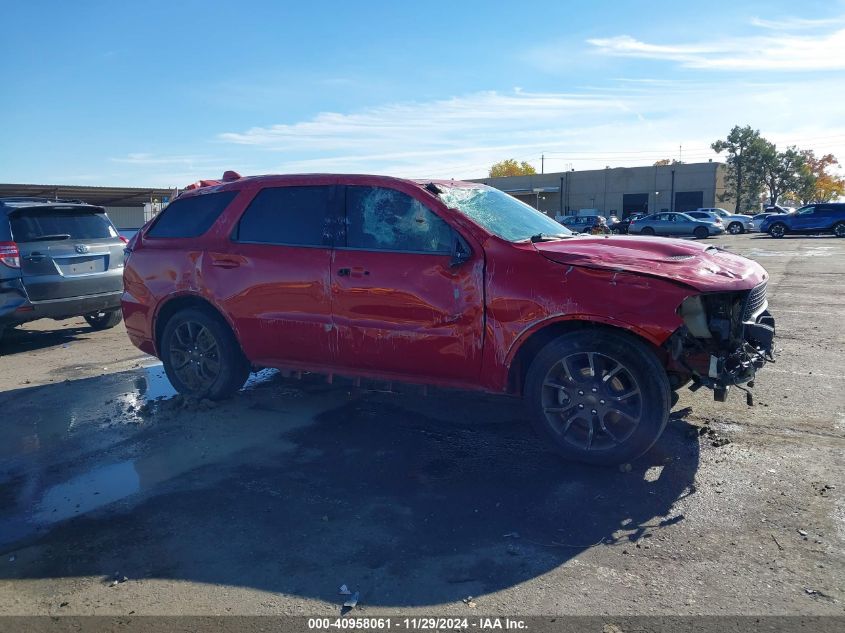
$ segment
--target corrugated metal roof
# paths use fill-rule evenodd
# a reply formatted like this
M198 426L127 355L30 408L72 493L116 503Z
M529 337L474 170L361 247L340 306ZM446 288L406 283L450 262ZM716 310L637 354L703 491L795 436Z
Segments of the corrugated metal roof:
M0 184L0 197L22 196L80 200L97 206L141 206L155 199L160 202L166 197L172 200L176 193L175 190L164 188L106 187L66 185L12 184Z

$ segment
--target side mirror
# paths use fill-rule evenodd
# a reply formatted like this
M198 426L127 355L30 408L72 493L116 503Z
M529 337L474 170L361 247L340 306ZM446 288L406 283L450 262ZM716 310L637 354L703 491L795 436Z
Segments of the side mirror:
M472 252L469 246L461 236L456 234L455 244L450 263L450 267L457 267L463 264L471 258Z

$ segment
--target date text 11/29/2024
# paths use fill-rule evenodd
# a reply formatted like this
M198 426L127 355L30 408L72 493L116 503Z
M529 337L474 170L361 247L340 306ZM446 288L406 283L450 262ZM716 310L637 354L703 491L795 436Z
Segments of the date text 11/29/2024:
M473 629L481 631L506 630L523 630L527 628L525 621L517 618L483 617L474 618L458 617L424 617L402 618L378 617L338 617L334 618L308 618L308 630L314 631L347 630L456 630L466 630Z

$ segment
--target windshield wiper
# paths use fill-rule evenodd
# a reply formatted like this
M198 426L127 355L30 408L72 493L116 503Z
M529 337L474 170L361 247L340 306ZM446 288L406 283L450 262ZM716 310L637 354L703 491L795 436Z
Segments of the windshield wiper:
M33 237L27 240L29 242L42 241L61 240L65 240L71 238L70 234L50 234L46 235L42 235Z
M553 241L553 240L566 238L571 236L564 234L555 234L540 233L533 235L529 238L532 243L547 241Z

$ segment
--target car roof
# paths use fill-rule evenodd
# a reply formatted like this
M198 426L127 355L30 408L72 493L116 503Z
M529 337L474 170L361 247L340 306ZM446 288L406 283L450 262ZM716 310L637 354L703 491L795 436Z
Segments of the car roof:
M64 210L77 209L85 209L106 212L102 206L91 205L80 200L52 200L47 198L27 197L6 197L0 199L0 211L8 214L23 209L36 209L40 208L47 209L51 208Z

